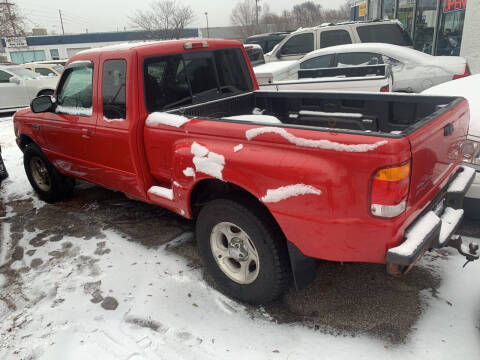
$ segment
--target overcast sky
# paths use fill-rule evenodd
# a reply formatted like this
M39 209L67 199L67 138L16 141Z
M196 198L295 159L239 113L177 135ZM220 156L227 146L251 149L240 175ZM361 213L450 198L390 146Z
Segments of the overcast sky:
M46 27L50 33L54 31L61 34L61 29L58 9L62 10L65 32L71 33L85 32L87 28L89 32L110 31L123 30L124 26L128 29L133 27L127 17L136 9L146 9L152 0L75 0L50 0L46 1L30 0L15 0L14 2L20 7L29 20L28 27ZM192 6L196 15L195 21L189 26L196 27L206 27L204 12L208 12L209 22L210 27L230 25L230 13L239 0L179 0L182 4ZM260 0L260 5L269 4L271 11L278 12L284 9L290 9L296 4L303 2L305 0ZM327 8L338 7L343 0L316 0L315 2L320 4Z

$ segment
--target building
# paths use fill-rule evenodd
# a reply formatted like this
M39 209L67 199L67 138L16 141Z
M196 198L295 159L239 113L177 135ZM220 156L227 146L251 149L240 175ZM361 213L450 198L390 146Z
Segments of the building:
M22 63L36 61L67 59L80 51L92 48L105 46L123 42L147 41L165 38L174 38L173 34L161 34L157 32L141 31L125 31L121 32L89 33L83 34L32 36L1 39L0 48L4 48L7 60L16 63ZM180 37L185 38L200 37L199 29L184 29Z
M480 72L480 19L477 15L480 10L480 0L454 0L364 0L357 1L352 9L351 20L358 20L361 9L367 7L367 20L373 20L381 18L398 19L413 39L414 48L429 54L446 56L459 55L466 57L473 72Z

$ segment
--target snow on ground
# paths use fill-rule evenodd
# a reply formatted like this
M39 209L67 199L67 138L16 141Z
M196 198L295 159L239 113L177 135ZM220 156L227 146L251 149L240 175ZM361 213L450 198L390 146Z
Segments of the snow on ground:
M8 285L4 274L0 280L0 295L8 293L15 297L15 286L21 286L23 295L15 298L15 311L0 299L0 358L5 360L26 358L33 359L102 359L140 360L175 359L297 359L317 358L340 359L480 359L480 290L479 281L480 263L473 263L462 269L463 259L450 250L447 258L433 261L443 281L435 298L426 289L423 295L428 305L405 344L395 345L361 334L354 337L330 335L294 324L277 324L261 312L254 316L242 305L223 296L206 284L199 270L188 266L184 258L174 255L163 247L152 249L131 241L123 234L105 230L96 238L88 240L66 236L58 242L46 242L44 246L33 248L31 242L37 231L24 229L19 244L27 251L36 249L37 264L27 263L26 257L11 264L17 270L17 283ZM12 176L2 185L1 200L32 197L31 189L23 172L20 152L14 143L11 120L0 118L0 140L7 168ZM4 225L2 246L7 245L12 228ZM186 232L169 245L177 245L192 236ZM7 207L6 218L13 216L12 209Z

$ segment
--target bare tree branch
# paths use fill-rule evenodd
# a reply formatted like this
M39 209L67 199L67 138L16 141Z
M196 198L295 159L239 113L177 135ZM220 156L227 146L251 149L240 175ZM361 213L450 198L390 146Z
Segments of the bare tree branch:
M0 5L0 37L6 37L25 36L25 17L21 14L20 10L16 4L10 1L1 0Z

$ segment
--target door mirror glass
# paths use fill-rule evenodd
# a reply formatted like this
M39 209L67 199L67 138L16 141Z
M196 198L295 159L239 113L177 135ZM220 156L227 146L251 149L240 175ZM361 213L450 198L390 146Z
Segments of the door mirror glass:
M18 85L21 82L20 79L14 76L13 76L11 77L10 77L9 81L10 83L14 83Z
M51 96L47 95L43 95L33 99L30 106L31 110L35 113L39 113L48 112L53 110L54 103L52 100Z

